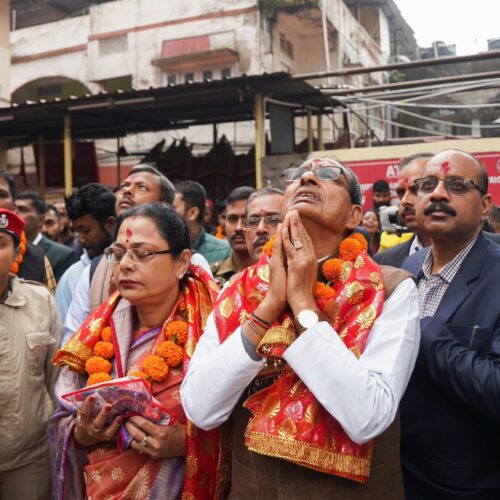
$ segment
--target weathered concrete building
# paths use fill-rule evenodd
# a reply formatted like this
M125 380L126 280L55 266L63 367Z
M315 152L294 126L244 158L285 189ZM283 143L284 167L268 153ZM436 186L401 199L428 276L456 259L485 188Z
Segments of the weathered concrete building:
M36 2L36 6L25 0L11 0L13 30L10 34L11 64L10 80L11 100L16 103L123 90L140 89L268 72L313 73L352 65L375 66L389 62L393 56L412 56L416 48L412 32L391 0L370 1L328 0L202 0L122 0L95 2ZM124 145L128 152L147 151L162 139L168 142L183 135L198 153L204 153L212 146L214 137L225 135L235 150L243 151L252 145L254 130L252 124L220 124L216 134L211 127L192 127L175 135L163 133L148 133L125 138ZM99 140L96 144L101 180L109 182L114 177L116 142ZM361 84L367 77L371 83L384 83L388 75L378 74L354 77L349 81L331 80L331 84ZM20 162L18 151L12 151L8 161L14 169ZM297 143L306 135L299 123L296 127ZM329 136L335 141L335 129L330 125ZM129 156L123 161L130 166L135 160ZM25 160L28 164L34 161L25 151ZM318 78L315 83L327 82Z

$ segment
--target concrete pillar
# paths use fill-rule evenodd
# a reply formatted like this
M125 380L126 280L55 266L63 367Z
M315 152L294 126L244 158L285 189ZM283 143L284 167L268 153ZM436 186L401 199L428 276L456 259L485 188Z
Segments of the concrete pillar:
M322 114L318 114L317 117L317 125L318 145L318 150L322 150L324 149L323 136L323 131Z
M309 108L307 111L307 148L309 155L313 150L314 148L312 124L312 112Z
M10 104L10 0L0 0L0 107L9 106ZM4 170L7 166L7 147L5 143L0 142L0 170Z
M72 194L73 190L72 160L72 149L71 126L71 116L68 114L64 116L64 171L65 193L68 196Z

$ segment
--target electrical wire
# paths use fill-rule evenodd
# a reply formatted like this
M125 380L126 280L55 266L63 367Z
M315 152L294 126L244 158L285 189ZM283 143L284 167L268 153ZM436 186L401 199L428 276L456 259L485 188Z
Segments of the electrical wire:
M363 113L358 112L358 114L367 118L373 119L380 122L389 124L397 126L401 128L427 133L425 134L430 135L449 138L458 139L464 138L462 136L458 136L451 134L445 134L413 126L392 121L392 120L375 117L366 115Z
M483 125L479 124L475 125L455 122L448 121L435 118L408 111L400 108L396 106L389 106L395 109L400 113L434 123L460 127L471 128L477 128L486 129L499 128L500 124L492 125Z

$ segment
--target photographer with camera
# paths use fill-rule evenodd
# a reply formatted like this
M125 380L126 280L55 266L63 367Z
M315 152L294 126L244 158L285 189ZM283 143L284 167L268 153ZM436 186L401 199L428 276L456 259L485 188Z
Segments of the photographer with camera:
M400 267L405 258L420 249L429 244L424 235L419 232L415 215L416 190L414 180L422 176L423 171L432 155L431 153L418 153L401 159L398 170L398 184L396 191L400 200L399 209L396 207L389 207L380 214L382 222L382 230L386 230L386 224L390 224L394 227L393 232L402 231L409 231L409 238L402 242L377 254L374 258L377 263L391 266ZM392 225L396 220L397 224Z

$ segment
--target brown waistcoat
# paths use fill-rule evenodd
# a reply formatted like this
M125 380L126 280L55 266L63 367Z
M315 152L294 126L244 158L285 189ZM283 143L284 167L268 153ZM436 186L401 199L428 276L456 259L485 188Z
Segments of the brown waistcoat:
M302 467L287 461L262 455L249 451L244 444L244 435L250 415L240 402L233 413L232 420L233 439L231 485L229 500L317 500L404 500L399 450L400 435L399 414L387 430L375 440L375 444L369 480L366 484L362 484ZM404 271L386 266L381 266L386 288L386 297L388 297L399 283L410 275Z

